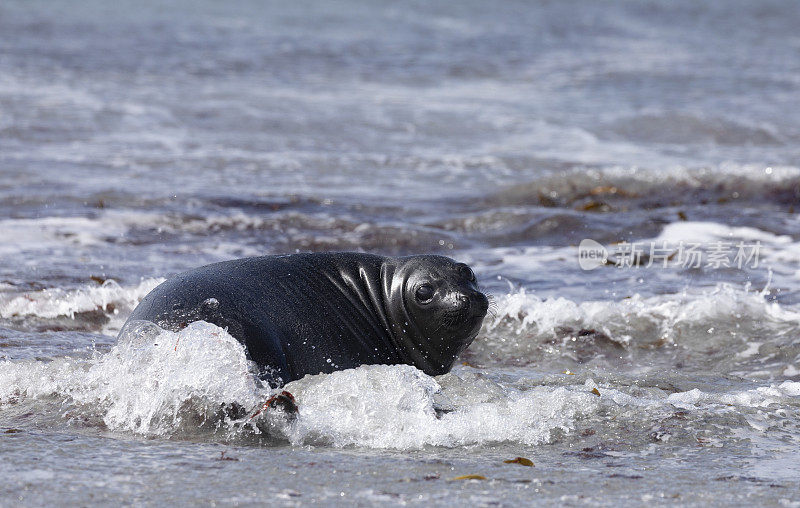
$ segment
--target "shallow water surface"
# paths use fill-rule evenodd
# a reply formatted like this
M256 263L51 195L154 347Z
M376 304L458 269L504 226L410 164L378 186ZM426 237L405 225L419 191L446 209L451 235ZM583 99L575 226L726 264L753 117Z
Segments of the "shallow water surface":
M235 2L116 3L11 0L0 9L0 505L187 504L349 504L523 505L754 504L800 506L800 217L800 117L796 113L800 81L800 9L795 2L561 2L342 4ZM277 412L250 417L272 392L257 381L240 345L224 330L200 321L177 333L145 328L116 339L121 326L138 301L167 276L207 263L251 255L324 250L356 250L392 255L438 252L471 264L494 301L482 331L452 372L434 379L408 366L372 366L305 378L287 385L301 406L296 420ZM577 245L590 238L607 252L607 262L582 270ZM530 458L533 467L505 461Z

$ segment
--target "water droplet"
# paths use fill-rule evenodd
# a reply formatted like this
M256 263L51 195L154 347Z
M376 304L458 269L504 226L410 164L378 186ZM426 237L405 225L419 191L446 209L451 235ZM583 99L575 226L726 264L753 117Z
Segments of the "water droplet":
M210 309L217 309L219 306L219 301L215 298L209 298L204 301L202 305L207 308Z

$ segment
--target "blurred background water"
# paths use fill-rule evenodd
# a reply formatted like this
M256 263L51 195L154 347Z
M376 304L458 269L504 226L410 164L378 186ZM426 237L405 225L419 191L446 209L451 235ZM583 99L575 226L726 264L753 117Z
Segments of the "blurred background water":
M188 503L455 504L584 503L781 504L798 506L800 391L800 139L800 4L791 1L437 2L79 2L10 0L0 4L0 458L0 504ZM138 300L165 277L209 262L251 255L321 250L358 250L393 255L440 253L471 263L498 305L455 372L433 379L406 367L370 367L298 381L290 387L302 406L296 423L274 419L243 427L218 410L225 403L253 407L269 394L249 375L243 352L225 332L200 324L183 332L116 342L116 332ZM579 267L577 244L590 237L614 252L620 242L662 246L676 254L684 241L707 251L721 242L731 249L729 265L683 266L672 256L666 268L643 257L637 266ZM739 267L732 259L737 244L759 245L758 259ZM533 459L534 468L502 462L519 455ZM462 474L481 474L487 480L449 481Z

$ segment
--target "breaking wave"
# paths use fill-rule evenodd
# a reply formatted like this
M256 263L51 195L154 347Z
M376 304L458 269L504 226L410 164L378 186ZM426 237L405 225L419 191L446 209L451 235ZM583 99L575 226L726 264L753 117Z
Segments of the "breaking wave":
M217 326L198 321L179 332L168 332L149 324L127 330L111 350L84 359L59 357L48 360L8 360L0 362L0 405L6 414L22 411L50 419L42 424L75 426L161 437L323 446L410 450L428 447L451 447L503 443L532 446L559 441L623 433L626 425L653 427L657 439L698 439L710 425L761 427L780 426L779 418L758 412L772 404L783 404L783 414L796 411L800 383L784 378L743 388L704 383L674 368L651 383L646 368L623 371L605 369L604 362L580 360L581 348L591 349L593 358L618 359L630 354L651 354L699 368L713 362L731 375L747 361L763 361L770 378L797 374L797 338L800 312L765 301L761 294L721 287L714 293L626 299L620 302L574 302L561 298L543 300L521 291L500 298L498 314L486 324L484 336L472 347L467 363L501 363L525 357L527 364L547 358L548 368L540 372L499 368L488 370L460 365L452 373L433 378L410 366L367 366L325 375L308 376L283 387L295 395L300 411L293 419L279 410L258 411L274 391L261 384L240 343ZM689 359L694 356L709 357L693 365ZM676 428L675 419L689 420ZM761 355L753 355L754 347L763 349Z
M141 281L136 287L123 287L112 279L99 281L99 285L81 287L74 289L49 288L41 290L0 294L0 318L11 321L17 328L54 329L66 328L89 329L112 333L117 333L125 318L144 296L164 280L163 278L149 278Z
M543 299L522 289L499 298L497 314L485 323L484 332L468 351L468 361L481 365L538 365L547 370L574 368L581 365L608 368L637 365L640 371L668 368L676 371L725 373L760 378L775 378L800 374L800 310L767 300L764 293L721 284L710 290L644 297L637 295L617 301L589 301L580 303L561 297Z

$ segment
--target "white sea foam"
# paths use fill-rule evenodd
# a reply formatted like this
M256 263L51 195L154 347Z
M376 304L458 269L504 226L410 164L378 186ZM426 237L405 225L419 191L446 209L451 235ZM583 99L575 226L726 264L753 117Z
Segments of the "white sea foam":
M682 241L687 242L709 243L721 240L729 240L736 239L761 242L779 245L792 244L792 238L788 235L777 235L752 227L735 227L713 222L674 222L666 225L659 236L653 240L670 244L677 244Z
M254 407L258 401L258 388L242 345L222 329L204 322L196 322L177 333L161 330L154 325L130 330L111 351L87 361L61 359L51 362L0 362L0 404L22 398L56 398L75 405L80 410L98 415L109 429L152 435L171 435L183 425L195 426L211 418L221 403L238 403L246 407Z
M652 360L681 363L686 367L705 369L709 366L706 362L714 362L715 369L730 369L729 373L740 373L740 366L748 362L761 362L759 369L767 369L759 377L771 377L792 371L800 353L800 344L794 338L800 323L800 308L767 300L762 293L721 284L712 289L646 297L637 294L618 301L607 300L579 302L563 297L542 298L523 289L498 297L496 314L486 320L483 331L468 351L477 362L486 365L521 358L526 363L543 361L543 355L576 359L575 351L588 347L584 358L596 358L605 355L620 357L620 347L630 354L641 355L654 350L660 351ZM753 348L763 346L763 354L754 354ZM587 335L585 342L571 340ZM663 349L666 344L677 348ZM604 336L598 341L597 333ZM702 354L689 354L692 350Z
M700 404L722 404L747 407L766 407L773 404L780 404L788 402L800 403L800 382L792 381L785 381L767 386L758 387L753 389L728 393L707 393L698 389L669 395L667 402L679 407L691 407Z
M366 366L356 369L338 372L328 375L307 377L286 386L302 403L301 414L289 437L294 444L327 444L337 446L357 445L375 448L416 449L427 445L452 447L461 445L512 442L534 445L549 441L556 430L570 431L578 414L592 412L597 405L593 395L560 387L555 389L542 387L521 390L495 385L494 395L488 400L482 401L481 393L471 393L478 401L455 406L454 410L438 417L434 408L434 395L440 392L447 397L453 385L458 385L458 377L452 374L444 385L411 366ZM471 389L481 392L481 383Z
M284 431L283 437L295 444L353 445L374 448L416 449L427 445L452 446L497 442L536 444L549 441L554 430L570 431L577 416L596 407L595 397L581 389L535 387L525 390L498 385L487 380L477 381L466 374L464 379L452 374L437 380L410 366L383 366L379 365L308 377L285 386L296 396L302 408L295 423ZM24 399L60 400L87 415L96 415L109 429L149 435L167 435L189 431L205 423L222 422L215 415L222 405L235 403L250 410L257 407L270 393L258 383L241 344L223 330L208 323L197 322L177 333L164 331L151 324L126 331L120 343L109 352L87 360L58 359L51 362L0 362L0 404L17 403ZM436 397L444 397L456 402L451 413L436 417Z
M565 298L542 298L528 292L523 288L499 297L497 315L487 321L486 328L491 331L504 322L514 322L518 332L533 325L543 333L552 333L557 326L576 323L603 328L603 324L615 323L628 325L633 317L655 322L662 322L670 326L686 321L703 322L717 318L734 318L741 319L745 316L769 321L796 324L800 325L800 310L792 306L783 306L776 302L767 301L762 293L735 287L729 284L720 284L712 289L644 297L637 294L619 301L591 301L579 303Z
M729 411L730 406L741 407L755 428L766 418L752 411L775 404L795 404L800 398L800 382L789 381L727 392L692 390L670 394L660 391L641 393L588 380L571 382L570 375L556 386L522 378L497 382L476 369L462 368L435 379L410 366L373 365L324 375L308 376L284 387L295 395L300 408L297 418L275 429L275 436L296 445L354 446L377 449L418 449L428 446L452 447L501 443L539 445L572 433L582 420L601 418L605 415L641 419L640 424L673 408ZM252 412L272 393L256 380L254 366L246 357L243 345L217 326L197 321L178 333L164 331L148 323L126 331L118 346L85 361L65 358L49 361L0 362L0 405L12 405L27 401L51 401L67 408L63 418L80 416L79 421L99 419L109 430L153 436L184 435L188 433L223 431L219 438L228 439L236 421L226 420L220 409L233 403Z
M72 318L78 313L93 311L99 309L108 312L110 304L114 306L116 311L120 308L132 309L143 297L164 280L163 278L150 278L141 281L136 287L121 287L117 282L111 279L104 281L101 285L87 286L70 290L55 288L19 293L0 295L0 317L5 318L25 316L34 316L42 318L53 318L62 316Z
M49 249L55 247L81 247L102 245L107 239L124 236L130 228L138 225L150 227L162 218L156 213L106 211L95 217L49 217L0 220L0 254L18 254L25 251Z

